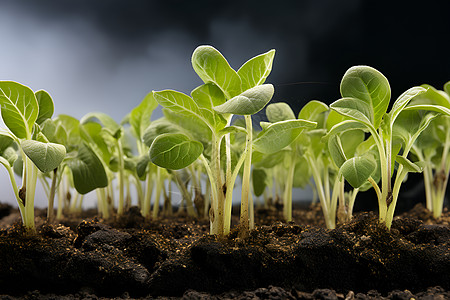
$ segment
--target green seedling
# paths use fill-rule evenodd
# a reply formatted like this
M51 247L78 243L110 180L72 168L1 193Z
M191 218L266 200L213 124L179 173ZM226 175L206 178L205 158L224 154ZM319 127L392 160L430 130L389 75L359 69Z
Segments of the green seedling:
M210 181L212 193L210 216L212 234L225 235L230 231L231 209L231 196L235 181L241 166L244 165L241 201L241 232L246 236L249 228L248 203L250 183L251 158L253 135L251 115L261 110L270 100L274 91L272 84L263 84L271 70L275 51L273 50L253 58L246 62L237 72L233 70L220 52L210 46L199 46L192 55L192 64L195 71L205 83L193 90L190 96L171 90L153 92L154 99L162 106L183 117L180 120L190 119L189 123L179 124L190 134L180 133L167 133L156 138L152 143L150 149L150 159L157 165L170 169L179 169L187 167L199 158L204 164ZM246 144L243 153L232 170L232 162L230 144L230 135L243 129L235 126L229 126L233 115L240 115L245 117ZM225 166L221 168L221 142L225 140ZM198 138L197 130L207 130L205 135ZM193 131L189 130L193 125L198 125ZM177 124L179 120L172 120Z
M336 125L346 120L345 117L332 110L328 115L326 124L327 130L327 135L322 138L322 141L326 143L329 156L333 162L335 177L335 181L333 189L333 201L339 200L339 206L336 213L336 202L333 203L335 209L333 218L337 217L341 223L349 222L352 217L353 208L358 192L367 190L372 187L368 181L369 177L378 178L376 171L375 154L364 147L365 132L361 129L355 128L350 128L337 132L331 129ZM352 191L345 193L344 189L345 185L343 174L347 175L346 179L355 187ZM357 175L355 172L354 164L359 167Z
M51 172L58 167L63 160L66 154L66 150L63 145L55 143L50 143L41 130L40 126L44 121L52 116L54 108L52 99L48 93L44 91L33 92L30 88L16 82L8 81L0 81L0 100L2 119L8 130L2 130L0 134L9 138L2 138L8 147L2 146L2 158L0 161L8 171L10 177L14 192L21 214L24 227L30 232L35 232L34 215L34 201L37 178L39 171L43 173ZM23 161L22 182L22 186L19 190L13 175L11 162L14 157L11 152L11 139L15 142L18 150Z
M261 152L268 154L276 153L287 147L289 148L284 158L284 164L288 167L287 176L285 181L283 197L283 213L286 221L292 221L292 191L293 187L295 170L300 157L302 156L301 149L303 141L300 136L304 129L311 130L317 126L316 118L322 111L321 103L317 102L320 107L313 107L316 103L311 102L310 106L305 106L303 113L301 111L297 120L292 110L286 103L277 103L268 105L266 112L268 119L272 124L263 124L263 130L255 141L255 149ZM329 109L325 105L325 110Z
M67 155L52 177L52 189L54 180L58 191L58 197L59 201L57 215L58 220L62 218L63 208L65 201L70 193L70 188L74 187L76 191L74 192L75 196L71 200L71 205L72 209L81 205L83 195L98 188L103 188L107 186L108 181L104 166L92 147L85 141L81 137L81 131L86 131L88 126L81 126L77 119L67 115L60 115L53 120L47 119L42 125L42 131L49 140L55 143L59 143L65 145L67 150ZM109 217L107 212L103 212L103 217ZM53 199L49 202L49 206L53 206ZM102 203L99 203L99 209L102 211Z
M114 156L117 161L117 181L119 189L119 199L117 209L117 215L121 216L124 212L125 204L125 196L124 192L125 182L125 159L123 135L124 130L123 127L118 124L109 116L103 113L89 113L80 120L80 124L83 125L97 121L102 125L99 135L105 141L102 143L96 142L95 145L101 145L101 149L103 153L107 153L105 159L111 154L110 161L103 161L109 166ZM108 147L106 149L104 145Z
M393 104L390 113L387 112L391 96L391 89L388 81L379 71L367 66L356 66L349 69L345 74L341 83L341 98L330 105L331 109L348 118L333 127L330 131L338 132L351 129L363 129L368 131L370 135L369 141L378 153L378 164L380 168L381 189L372 177L368 179L376 191L378 198L380 222L390 229L401 184L408 172L421 172L422 164L411 162L407 157L414 142L426 126L419 126L416 132L412 132L402 141L394 140L399 123L396 122L399 116L406 108L411 99L427 91L422 87L414 87L401 94ZM368 159L352 158L350 162L346 161L344 171L341 166L342 175L355 189L366 182L360 179L360 170L367 169L369 164L373 164ZM391 181L396 161L399 164L393 187ZM435 110L434 105L422 105L419 109Z
M433 105L441 115L437 116L430 124L423 134L420 135L416 142L412 146L411 151L419 160L424 162L424 168L423 173L426 198L426 206L428 210L432 212L435 218L441 217L446 191L450 167L450 158L449 154L450 148L450 132L448 129L450 126L450 117L444 108L450 108L450 81L444 85L444 91L438 90L428 85L422 85L422 87L427 88L427 92L417 97L410 102L410 107L416 108L422 105ZM409 116L410 125L419 124L419 120L425 117L425 111L416 111L413 115ZM426 114L431 114L427 110Z

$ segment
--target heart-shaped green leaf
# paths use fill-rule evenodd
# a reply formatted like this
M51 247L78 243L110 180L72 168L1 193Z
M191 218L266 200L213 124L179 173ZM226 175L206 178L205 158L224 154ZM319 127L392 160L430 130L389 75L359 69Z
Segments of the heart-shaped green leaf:
M273 103L269 104L266 108L266 115L269 121L273 123L280 121L292 120L296 119L294 113L291 108L288 104L283 102L278 102L280 103Z
M150 148L149 155L152 162L158 166L169 169L174 170L185 168L194 162L200 155L203 151L203 145L199 142L191 140L190 138L183 134L177 134L169 133L158 136L153 142Z
M7 148L11 146L13 144L14 140L10 137L6 135L0 134L0 154Z
M253 169L252 173L253 193L258 197L262 195L267 185L266 181L267 175L265 171L261 169Z
M39 108L39 113L36 122L38 124L40 124L47 119L49 119L53 116L54 110L54 104L52 99L50 95L44 90L40 90L35 93Z
M215 84L211 83L207 83L198 87L191 92L191 96L196 103L201 107L206 108L212 110L214 106L220 105L226 102L225 96L221 90Z
M262 110L271 99L274 93L273 85L269 84L263 84L247 90L241 94L232 98L223 104L215 107L214 106L214 110L220 113L226 113L238 115L252 115Z
M143 139L144 142L149 148L155 139L160 135L167 133L180 133L181 129L177 125L170 122L165 118L161 118L152 122L150 126L148 126L144 132Z
M357 147L364 141L364 132L358 129L354 129L345 131L338 135L336 134L332 135L328 141L328 148L331 156L336 165L340 168L344 162L350 158L355 156Z
M241 66L241 67L237 72L240 77L242 81L242 90L244 91L251 88L264 83L266 79L269 75L272 69L273 60L275 55L275 51L274 49L257 56L249 60Z
M148 166L150 162L150 159L148 155L146 154L139 156L136 166L136 172L138 176L141 180L144 180L146 178L146 174L148 169Z
M39 113L39 107L34 92L28 87L16 82L8 81L0 81L0 100L1 112L4 123L15 136L21 139L30 139L33 125L35 123Z
M367 157L361 156L363 157L354 157L346 161L340 168L340 172L353 188L358 188L362 186L369 178L374 172L376 168L376 164L374 160Z
M355 98L341 98L330 105L330 108L343 115L351 119L359 122L374 130L378 127L374 127L373 114L372 109L369 104L359 99Z
M302 120L287 120L274 123L269 126L262 131L253 142L253 148L257 151L269 154L279 151L293 142L300 134L305 128L313 128L318 124L310 121Z
M423 94L427 91L425 88L421 87L413 87L404 92L394 103L391 110L389 114L390 116L389 121L390 119L390 125L392 126L395 121L395 120L400 113L413 98L421 94Z
M394 122L393 133L394 137L398 137L402 140L404 147L410 147L423 131L428 127L432 120L436 118L439 115L435 112L432 112L420 110L403 110L399 115L395 123Z
M206 83L213 83L221 89L228 100L241 93L241 80L236 71L232 69L227 61L219 51L210 46L199 46L194 51L191 59L193 68L200 78Z
M52 143L45 143L33 140L23 140L20 145L23 151L33 162L41 172L46 173L55 169L60 165L64 158L66 153L66 149L63 145Z
M356 99L366 104L363 105L356 103L352 105L348 103L344 106L340 105L339 107L347 107L353 110L359 110L368 119L375 129L376 129L380 126L382 119L388 108L391 94L390 86L388 81L384 75L372 67L366 66L353 66L344 75L340 87L342 97ZM349 116L361 121L361 117L356 118L354 113L349 115ZM335 104L330 106L334 109Z
M108 183L108 179L104 167L102 163L93 150L86 144L82 143L79 148L76 157L71 158L67 160L67 164L71 171L72 172L75 189L81 194L85 194L97 188L107 187Z
M300 111L297 119L301 119L318 122L319 120L321 115L329 110L328 106L324 103L320 101L314 100L310 100Z

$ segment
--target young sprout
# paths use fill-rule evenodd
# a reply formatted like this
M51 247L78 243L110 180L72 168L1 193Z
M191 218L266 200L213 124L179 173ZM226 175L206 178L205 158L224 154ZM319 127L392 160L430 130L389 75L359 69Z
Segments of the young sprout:
M66 154L66 150L63 145L55 143L50 143L41 131L40 124L53 115L53 101L46 91L33 92L30 88L16 82L8 81L0 81L0 100L2 119L8 130L2 130L1 135L6 136L13 140L17 145L18 149L23 161L22 186L19 190L13 175L11 162L14 156L7 153L11 151L9 147L4 147L1 162L4 167L8 170L16 199L22 216L23 224L27 231L33 233L35 232L34 215L34 201L37 178L39 171L43 173L51 172L58 167L63 160ZM6 139L8 145L11 140Z
M333 188L333 199L339 201L339 206L337 212L333 212L342 224L351 220L354 203L357 195L359 191L364 191L372 187L367 181L370 176L378 178L375 173L376 168L375 159L376 153L374 154L368 149L366 149L364 143L365 133L362 129L354 128L343 129L337 132L331 129L347 118L333 111L328 114L326 123L327 131L327 135L322 138L322 141L326 143L329 156L334 164L335 182L335 188ZM344 189L345 185L343 174L347 174L347 181L351 180L351 185L355 187L352 191L345 193ZM353 176L353 162L365 168L360 168L357 176Z
M273 50L253 58L246 62L237 72L233 70L220 52L210 46L199 46L192 55L192 64L195 71L205 83L193 90L190 96L171 90L153 92L153 96L159 104L180 116L180 120L191 120L179 125L184 128L180 133L170 132L162 135L153 140L150 149L150 160L157 165L170 169L179 169L187 167L198 159L202 160L208 175L212 192L210 216L211 224L211 233L221 235L228 234L230 230L232 195L234 184L241 166L244 165L241 204L241 231L244 236L248 233L249 225L248 204L253 135L251 116L262 109L270 100L274 91L273 86L269 84L263 84L270 72L275 51ZM246 143L243 153L233 168L230 145L230 134L243 130L246 135ZM245 129L234 126L229 126L233 115L239 115L244 116L246 125ZM221 166L221 144L225 139L225 166ZM196 131L206 129L207 133L199 138ZM192 128L192 124L199 124L197 128ZM178 120L170 120L178 124Z
M439 218L442 212L447 185L450 167L450 158L449 154L450 148L450 132L448 129L450 126L450 117L445 110L450 108L450 81L444 85L444 91L438 90L428 85L422 85L422 87L427 88L427 92L417 97L410 102L409 108L419 108L423 105L433 105L437 112L442 113L434 119L412 146L411 151L419 160L424 162L424 167L423 171L426 200L426 206L428 210L432 212L435 218ZM415 111L413 115L409 116L410 126L418 126L420 119L425 118L424 114L430 115L434 113L429 111ZM409 125L405 122L405 126Z
M299 115L299 119L296 119L292 109L285 103L276 103L268 105L266 112L269 121L273 124L264 124L263 130L255 141L255 149L266 154L272 154L278 152L284 148L289 147L284 158L285 163L288 167L283 196L283 214L286 221L292 221L292 192L294 180L295 169L298 161L302 154L300 149L302 146L303 141L300 137L305 128L309 130L316 127L315 117L320 114L307 108L308 112Z
M393 103L391 111L387 113L391 95L389 82L379 71L367 66L356 66L349 69L345 74L341 83L341 93L343 97L330 105L331 109L348 118L334 126L331 131L337 132L350 129L366 129L370 135L369 143L377 150L381 176L381 188L371 176L368 179L377 193L378 198L380 223L384 224L390 229L401 184L408 172L421 172L423 164L411 162L407 157L414 142L422 131L428 126L429 122L425 120L398 143L395 139L400 123L396 122L399 116L406 108L411 99L427 91L422 87L414 87L406 91ZM365 180L360 180L360 170L368 170L373 163L369 158L352 158L349 162L345 162L341 167L341 172L345 179L356 188L365 183ZM411 109L436 110L434 105L423 105L419 107L407 108ZM391 180L396 162L399 163L393 187Z
M49 140L55 143L59 143L65 145L67 150L67 155L52 177L52 188L57 188L59 201L58 207L57 218L61 220L63 209L64 201L69 193L70 186L75 187L77 196L71 199L72 206L77 206L81 205L82 195L98 188L106 187L108 182L104 166L99 158L90 145L85 142L81 137L81 131L85 136L89 126L81 126L77 119L67 115L60 115L53 120L47 119L42 125L42 131ZM99 203L99 208L102 212L103 217L108 218L108 212L103 210L103 203ZM54 179L56 179L56 187L53 186ZM78 203L74 200L77 198L80 200ZM48 203L53 202L53 199Z
M110 160L105 160L106 166L115 167L111 165L111 159L117 159L117 171L118 175L117 178L119 190L119 200L117 210L117 215L121 216L124 212L125 204L124 198L125 177L125 159L123 135L123 128L119 125L109 116L103 113L89 113L80 120L80 125L85 125L89 123L96 123L95 120L98 120L101 125L101 129L99 133L97 128L96 131L98 133L97 137L99 137L104 141L94 141L94 145L101 146L98 148L104 152L107 156L111 155Z

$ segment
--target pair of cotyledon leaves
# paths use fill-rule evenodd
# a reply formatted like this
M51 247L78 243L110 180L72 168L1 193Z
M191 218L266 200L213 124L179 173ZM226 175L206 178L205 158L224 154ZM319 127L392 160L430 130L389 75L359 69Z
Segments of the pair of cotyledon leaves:
M54 107L53 102L49 94L43 90L38 91L35 93L29 88L16 82L8 81L0 81L0 101L2 117L5 124L16 139L20 141L20 146L25 154L30 158L40 171L45 173L57 168L64 158L66 153L65 147L59 144L47 142L42 136L36 135L37 139L32 139L33 127L36 124L40 124L53 115Z
M190 97L182 93L169 90L161 91L153 93L155 100L164 107L183 115L194 116L208 126L213 134L220 138L225 134L243 130L233 126L225 127L228 115L252 115L264 108L273 96L274 90L272 84L263 84L271 70L275 51L273 50L255 57L246 62L237 72L233 70L221 53L211 46L200 46L193 52L192 61L193 68L205 84L192 92ZM150 149L150 157L153 163L159 166L171 169L181 169L194 162L204 150L201 143L182 133L169 133L157 137L153 142ZM302 128L315 125L310 122L302 120L287 120L268 125L253 142L253 148L261 152L272 153L280 150L289 144Z

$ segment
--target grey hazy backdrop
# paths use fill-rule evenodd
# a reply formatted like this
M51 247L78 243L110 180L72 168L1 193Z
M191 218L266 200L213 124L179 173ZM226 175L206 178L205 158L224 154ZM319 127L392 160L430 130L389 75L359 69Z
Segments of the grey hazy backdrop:
M0 80L14 80L29 86L34 90L45 89L52 95L55 103L55 114L68 114L78 118L91 111L101 111L120 121L149 91L170 88L187 93L201 83L191 68L190 57L196 46L203 44L213 45L223 53L233 67L237 68L249 58L273 48L277 50L272 73L268 80L275 85L274 102L287 101L297 113L308 100L316 99L329 103L339 98L339 81L348 67L358 64L370 65L382 71L391 82L393 98L413 85L428 83L440 87L450 79L449 43L450 27L446 2L427 1L427 6L415 6L414 1L398 3L394 2L353 0L255 1L140 1L96 0L66 1L60 0L20 1L8 0L0 2ZM1 201L14 202L5 169L0 170ZM309 198L311 192L296 191L296 199ZM44 196L37 199L37 206L46 206ZM264 112L255 117L256 121L264 119Z

